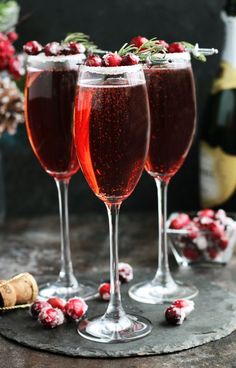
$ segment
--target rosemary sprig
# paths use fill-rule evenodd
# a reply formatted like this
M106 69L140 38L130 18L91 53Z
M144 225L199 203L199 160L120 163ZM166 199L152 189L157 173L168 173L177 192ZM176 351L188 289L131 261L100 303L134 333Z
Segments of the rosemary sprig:
M67 36L63 41L63 43L76 42L81 43L87 48L85 49L90 49L94 50L98 49L98 47L95 43L90 40L90 36L85 34L81 32L75 32L77 33L72 33L67 35Z
M195 59L199 60L197 61L205 62L207 61L206 56L202 53L198 51L198 44L193 45L191 43L184 41L179 42L183 45L186 50L187 51L191 53Z
M135 52L139 49L138 48L131 44L125 43L120 49L118 52L118 53L120 56L124 56L128 54L129 53L137 53Z
M134 44L130 44L126 43L122 46L118 52L119 56L124 56L128 54L128 53L132 53L136 55L140 58L140 61L144 62L148 59L150 60L152 56L153 55L158 53L159 54L163 54L167 53L165 48L162 44L158 44L158 40L154 37L146 42L142 45L140 47L136 47Z

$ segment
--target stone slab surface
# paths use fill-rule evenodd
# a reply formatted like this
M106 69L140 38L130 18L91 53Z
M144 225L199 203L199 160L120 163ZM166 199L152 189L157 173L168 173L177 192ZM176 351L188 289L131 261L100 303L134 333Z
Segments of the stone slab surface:
M91 342L84 339L79 336L76 330L76 323L70 322L52 330L45 330L36 322L30 317L27 311L21 310L9 312L1 316L0 321L0 334L23 345L37 349L70 356L106 358L111 357L113 358L135 356L144 356L182 351L194 347L219 339L228 335L236 329L236 295L231 293L212 283L207 283L203 278L194 283L200 288L199 294L195 299L195 310L182 326L171 326L166 323L163 316L166 305L149 305L135 302L128 297L127 292L129 285L122 286L123 304L127 312L141 315L147 317L153 323L153 329L151 334L142 339L123 344L104 344ZM104 312L107 304L98 300L88 302L89 306L89 310L88 317L100 314ZM144 273L140 270L135 274L140 274L144 279ZM101 279L101 276L97 275L97 280Z

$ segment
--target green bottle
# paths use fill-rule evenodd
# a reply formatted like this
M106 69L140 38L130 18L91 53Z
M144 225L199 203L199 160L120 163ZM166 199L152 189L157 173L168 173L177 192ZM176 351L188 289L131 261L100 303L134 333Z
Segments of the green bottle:
M202 207L220 207L232 211L236 211L236 0L228 0L223 12L222 13L222 18L225 24L225 43L220 64L219 72L213 83L211 94L208 101L206 111L201 137L200 146L200 198Z

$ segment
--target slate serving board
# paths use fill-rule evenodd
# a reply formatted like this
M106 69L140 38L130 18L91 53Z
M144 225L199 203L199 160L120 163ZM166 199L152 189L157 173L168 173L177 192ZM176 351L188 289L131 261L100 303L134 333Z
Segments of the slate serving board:
M176 352L204 344L219 339L228 335L236 329L236 295L229 292L211 283L202 278L194 281L200 290L199 294L195 299L195 310L182 326L171 326L166 323L163 316L166 305L149 305L135 302L128 297L127 291L131 284L122 286L123 304L127 312L132 313L139 314L148 318L153 323L153 330L149 335L142 339L127 343L113 344L105 344L88 341L79 336L76 329L76 323L69 322L53 330L48 330L44 329L35 321L30 316L27 310L21 310L13 311L3 314L0 318L0 334L23 345L40 350L50 351L49 352L71 356L76 356L94 358L114 358L134 356L143 356L161 354ZM97 300L88 302L89 310L88 317L100 314L104 312L107 304ZM96 280L100 279L102 275L97 275ZM145 275L141 271L136 274Z

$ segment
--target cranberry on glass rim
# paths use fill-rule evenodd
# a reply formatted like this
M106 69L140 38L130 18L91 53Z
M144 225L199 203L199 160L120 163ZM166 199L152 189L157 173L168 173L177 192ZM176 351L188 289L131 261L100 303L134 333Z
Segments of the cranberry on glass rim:
M97 291L96 286L89 282L82 283L78 282L73 272L73 269L70 250L69 227L68 202L68 188L71 177L79 170L79 163L76 154L72 132L74 99L76 90L78 63L82 63L85 58L84 54L74 54L74 50L68 55L60 55L61 49L60 43L52 42L43 47L35 41L30 41L25 45L24 50L29 54L27 62L27 73L25 91L25 107L26 127L30 143L37 158L45 171L55 180L58 191L61 232L61 269L57 280L40 286L40 296L45 298L54 297L69 298L78 295L86 299L95 296Z
M151 330L151 322L140 316L126 314L121 303L118 256L118 219L120 207L123 201L131 195L141 176L145 163L148 148L150 123L148 98L144 74L141 65L117 66L121 64L122 57L117 53L108 53L103 58L106 66L81 66L75 103L74 135L77 154L82 171L89 185L97 197L103 201L107 209L109 222L110 238L110 284L101 285L100 293L101 297L108 299L110 292L110 300L105 315L91 318L80 323L78 329L79 334L90 340L106 343L126 342L146 336ZM132 277L129 269L128 276ZM126 268L122 266L125 274Z
M151 118L151 134L150 145L145 168L149 175L154 178L157 186L158 196L158 220L159 224L158 255L158 268L155 276L153 280L142 282L131 287L128 294L134 299L140 302L154 304L172 301L175 299L186 298L191 298L197 295L198 291L194 286L183 284L174 280L169 270L167 244L166 225L167 203L167 186L171 179L182 165L187 155L190 148L195 130L196 118L196 112L195 89L190 60L190 54L187 52L180 52L181 48L179 44L170 44L166 53L161 55L160 59L144 67L144 71L146 79L149 98ZM177 52L172 53L174 46ZM184 217L179 221L187 221ZM170 54L168 51L171 47Z

